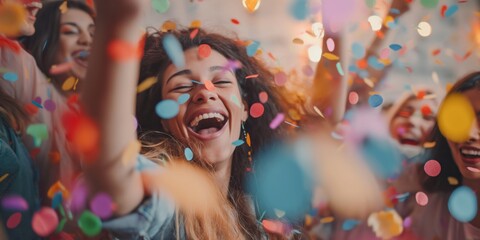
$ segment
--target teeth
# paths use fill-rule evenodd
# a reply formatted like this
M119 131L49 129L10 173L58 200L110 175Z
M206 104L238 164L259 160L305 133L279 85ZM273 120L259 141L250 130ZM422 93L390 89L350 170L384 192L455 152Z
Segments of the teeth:
M467 155L480 156L480 151L470 150L463 149L462 148L461 153Z
M194 118L190 123L190 127L196 127L201 120L206 119L212 118L216 118L218 122L224 121L224 116L219 113L203 113L205 114L201 114Z

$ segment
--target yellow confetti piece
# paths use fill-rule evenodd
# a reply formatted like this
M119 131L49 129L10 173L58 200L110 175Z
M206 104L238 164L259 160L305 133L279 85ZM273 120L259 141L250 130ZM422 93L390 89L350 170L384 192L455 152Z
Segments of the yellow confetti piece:
M402 219L395 210L389 210L385 211L381 211L374 213L370 215L367 221L368 222L368 226L372 227L373 230L378 238L385 239L390 239L394 237L399 236L403 231L403 221Z
M325 118L322 112L315 106L313 107L315 112L323 118Z
M292 119L296 121L300 120L301 118L301 117L297 110L293 109L289 109L288 114L291 118Z
M307 215L305 217L305 226L310 226L313 222L313 218L311 216Z
M325 217L321 219L320 218L320 223L330 223L334 221L334 217L328 216L330 217Z
M161 26L162 32L166 32L171 31L176 29L176 23L172 21L165 21L162 26L162 28Z
M68 8L67 1L64 1L59 7L60 12L63 14L65 14L67 12Z
M470 131L474 123L475 119L475 113L473 108L470 102L466 97L461 94L453 93L445 99L440 108L438 112L438 122L439 128L441 132L447 139L451 141L460 143L468 140Z
M135 157L140 151L141 147L141 143L137 140L135 139L130 143L124 151L121 158L121 162L125 165L127 165L131 162L136 159Z
M73 76L69 77L67 80L66 79L62 85L62 90L64 91L68 91L73 89L77 81L77 78Z
M201 26L201 21L199 20L193 20L190 25L191 28L200 28Z
M425 142L423 145L424 148L433 148L436 144L436 142Z
M24 21L27 15L25 8L21 4L11 1L7 1L0 4L0 34L3 34L7 36L15 36L19 34Z
M261 0L243 0L242 3L244 7L244 8L248 10L248 12L252 13L256 11L258 9L261 2Z
M58 181L52 185L49 189L47 193L47 195L51 200L54 196L56 192L57 193L58 191L62 192L62 197L65 199L69 198L69 193L68 191L63 184L59 181Z
M458 180L454 177L448 177L447 179L450 185L457 185L459 184Z
M325 58L332 61L336 61L340 59L339 58L337 55L330 53L326 52L328 53L324 53L323 56Z
M10 174L6 173L0 177L0 182L1 182L6 179L9 175Z
M362 79L364 80L365 84L369 86L371 88L375 87L374 86L374 83L371 79L367 78Z
M291 41L295 44L303 45L304 43L305 42L301 39L299 38L295 38Z
M141 82L137 88L137 93L140 93L148 89L154 85L157 81L157 78L155 77L150 77Z

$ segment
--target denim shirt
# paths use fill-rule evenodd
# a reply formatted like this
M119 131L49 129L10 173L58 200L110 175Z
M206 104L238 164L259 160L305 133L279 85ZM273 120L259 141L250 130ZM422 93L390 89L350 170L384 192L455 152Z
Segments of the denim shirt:
M104 222L103 225L104 229L108 230L113 239L124 240L139 240L182 239L186 239L185 231L181 220L179 218L179 237L176 236L176 214L175 205L172 199L168 197L168 194L160 192L154 192L151 196L144 200L142 204L130 214ZM161 168L161 166L149 160L143 156L139 155L137 164L137 168L139 171L156 168Z
M20 239L41 239L33 231L31 225L32 216L35 211L39 209L38 174L34 167L28 151L23 144L20 138L1 116L0 119L0 198L16 195L21 197L28 203L28 210L22 211L0 207L0 213L3 224L7 234L11 240ZM10 216L17 212L21 212L21 222L14 228L8 228L5 226Z

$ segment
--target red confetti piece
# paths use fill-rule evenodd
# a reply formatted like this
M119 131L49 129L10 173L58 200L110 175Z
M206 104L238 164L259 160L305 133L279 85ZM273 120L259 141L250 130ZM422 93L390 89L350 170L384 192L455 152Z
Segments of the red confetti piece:
M438 55L441 51L441 49L436 49L432 51L432 55L434 56Z
M426 206L428 203L428 197L425 193L421 192L417 192L415 196L416 200L417 203L421 206Z
M119 40L115 40L111 42L110 42L107 48L108 55L109 55L111 59L118 61L123 61L133 59L139 57L140 57L139 49L138 45L132 44L128 42Z
M73 64L72 62L65 62L67 63L63 63L56 65L54 65L50 68L49 73L53 75L56 75L68 72L72 68Z
M276 59L272 53L270 52L269 51L268 56L274 61L276 61Z
M359 100L359 96L358 93L354 92L350 92L348 97L349 101L349 103L353 105L357 104Z
M210 80L206 80L205 83L205 88L210 91L211 91L215 90L215 86L214 85Z
M67 132L67 139L71 142L74 149L81 153L89 155L91 158L96 153L99 139L99 132L97 127L93 121L87 117L83 115L69 112L71 113L65 113L62 117L62 123Z
M192 31L190 34L190 39L194 39L198 33L199 31L199 29L197 28L193 30Z
M6 224L7 228L12 229L18 226L18 225L21 221L22 217L21 213L17 212L17 213L12 214L8 219Z
M439 175L441 171L441 166L438 161L434 160L430 160L426 162L424 166L424 170L427 175L433 177L435 177Z
M30 115L35 115L38 111L38 107L36 106L32 103L27 103L29 104L25 104L24 107L25 111Z
M231 20L232 23L237 25L241 23L237 20L238 19L233 18Z
M441 16L444 17L445 17L445 13L448 8L446 5L443 5L441 8Z
M206 58L210 56L211 52L211 47L207 44L201 44L200 46L199 44L198 51L198 55L202 58Z
M274 77L275 82L278 86L282 86L286 83L288 78L286 74L282 71L281 71L277 73L276 73Z
M260 103L254 103L250 108L250 115L254 118L258 118L262 116L264 112L264 106Z
M263 91L264 92L260 92L259 95L260 102L265 103L268 101L268 95L267 93Z
M422 115L424 116L428 116L432 115L432 111L430 107L427 105L423 105L421 108Z
M32 219L32 227L35 233L40 236L45 237L51 234L55 230L58 225L59 221L58 222L58 217L53 209L48 207L42 207L39 211L35 212Z
M251 74L253 75L249 75L245 77L247 79L256 78L260 75L258 74Z
M417 98L419 99L423 99L426 95L426 91L422 90L420 91L418 91L416 95Z

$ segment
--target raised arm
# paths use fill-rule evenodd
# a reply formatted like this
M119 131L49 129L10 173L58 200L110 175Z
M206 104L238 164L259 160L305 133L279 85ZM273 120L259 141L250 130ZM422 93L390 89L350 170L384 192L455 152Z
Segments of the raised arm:
M84 164L84 172L91 191L96 192L103 192L109 194L117 205L115 215L122 215L128 213L140 204L144 196L144 189L139 172L135 170L135 156L131 156L126 162L121 160L127 147L136 140L136 134L132 123L134 114L136 86L139 68L138 46L142 35L141 26L141 17L145 4L145 0L97 0L96 4L97 14L96 31L91 54L89 58L89 67L85 84L82 90L82 101L85 112L99 129L98 155Z

